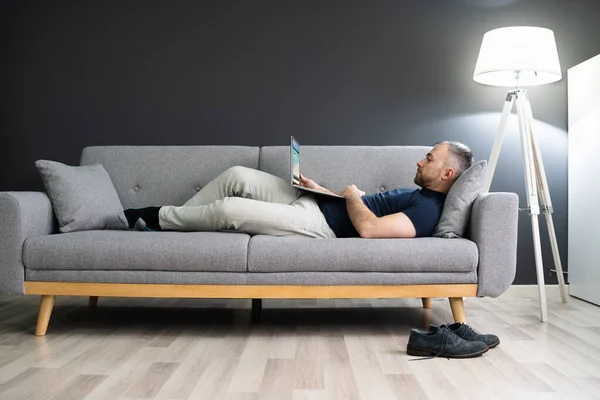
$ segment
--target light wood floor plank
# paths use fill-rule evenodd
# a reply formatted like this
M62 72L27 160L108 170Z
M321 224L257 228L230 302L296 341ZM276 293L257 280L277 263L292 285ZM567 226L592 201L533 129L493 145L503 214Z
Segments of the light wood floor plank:
M220 354L210 360L208 365L199 381L190 394L189 399L222 399L231 388L232 379L235 371L234 366L239 365L244 351L248 344L249 336L245 333L238 332L234 331L231 335L225 336L222 341ZM237 389L232 392L239 392Z
M293 395L292 400L329 400L330 398L326 391L314 390L309 390L297 389L293 391Z
M384 375L378 360L372 347L371 346L367 335L372 334L369 330L359 334L345 333L346 346L360 396L364 399L375 398L383 400L394 400L397 398Z
M291 324L289 325L282 325L279 330L277 335L273 335L272 341L269 346L269 358L276 358L293 359L296 357L297 349L297 343L298 339L297 334L297 328L295 324Z
M254 393L244 393L228 392L223 399L224 400L257 400L258 396L258 394Z
M269 353L269 344L273 335L272 329L265 327L256 327L253 331L248 340L241 356L240 361L235 368L235 371L231 381L229 391L257 393L261 385L265 370Z
M525 392L538 393L540 392L551 393L555 391L547 384L538 378L528 370L521 364L517 362L504 351L501 346L501 345L485 354L490 361L498 368L511 384L513 386Z
M238 400L279 399L302 400L466 399L470 400L519 399L600 399L600 307L572 298L567 304L561 303L558 293L548 293L549 322L540 323L537 297L465 298L466 321L479 332L498 334L502 344L477 358L464 360L435 359L416 361L405 353L411 328L426 330L430 322L435 325L453 322L448 298L431 298L432 310L423 309L421 299L269 299L264 301L261 323L253 324L250 317L250 299L189 299L101 298L95 310L89 310L87 297L57 297L47 337L33 336L39 305L39 296L0 297L0 399L171 400Z
M513 384L506 377L501 370L496 367L487 356L493 349L482 356L468 360L468 362L462 363L461 367L476 375L484 384L487 392L490 398L504 398L497 395L505 392L514 393Z
M205 331L204 336L194 341L194 344L180 361L180 365L158 393L155 399L162 400L172 399L179 400L183 400L188 399L195 387L202 377L205 371L209 366L211 361L219 357L222 352L227 352L223 338L217 338L208 336Z
M108 378L95 388L86 398L86 400L108 400L123 397L128 397L127 392L141 380L145 377L149 370L149 368L155 358L156 354L159 350L155 349L139 349L139 351L131 354L125 361L115 365Z
M404 400L425 400L429 399L419 382L413 374L393 374L389 375L385 375L392 389L398 394L397 397Z
M69 388L69 381L77 379L76 375L69 376L66 372L59 369L51 368L32 368L31 374L26 370L24 379L20 379L19 385L11 385L9 381L7 385L7 390L0 391L2 399L21 400L38 400L52 398L57 396Z
M591 346L584 350L577 348L571 345L578 339L572 337L568 340L562 340L556 337L553 333L552 323L550 323L542 330L532 327L531 332L538 340L535 345L548 363L561 370L568 368L570 377L582 377L591 376L600 377L600 361L590 356L587 352ZM540 346L541 342L545 346Z
M343 336L332 336L325 337L324 344L324 358L325 386L329 396L331 399L360 400L354 373L352 368Z
M16 351L16 355L8 357L12 359L12 361L3 365L0 361L0 384L4 383L30 368L31 367L44 367L44 364L52 364L55 359L60 356L62 352L68 351L69 347L73 345L72 337L83 337L75 334L68 335L55 337L50 339L40 338L35 338L35 345L31 345L28 350L27 346L23 346L20 351ZM56 364L49 366L56 369Z
M410 361L411 370L414 375L423 389L431 399L467 399L464 393L461 392L460 388L454 385L443 372L443 368L453 367L448 364L448 359L432 359L430 360L418 360ZM418 357L408 356L413 360ZM454 366L456 369L458 366Z
M35 374L38 373L39 369L31 367L23 371L4 383L0 384L0 394L5 398L5 393L15 388L21 387L25 387L28 381L34 381L38 379L34 378L30 378Z
M126 393L126 396L153 399L158 392L173 373L179 364L174 363L154 362L143 372L142 378L133 384Z
M268 359L265 369L264 374L258 394L258 400L292 400L293 394L294 382L295 360L285 359Z
M531 364L524 364L527 369L535 374L540 379L544 381L556 391L562 394L566 399L581 400L592 400L600 398L600 394L588 391L574 380L570 379L558 370L547 364L543 363L533 363Z
M55 395L51 400L63 400L68 399L72 400L83 399L105 380L108 377L105 375L77 375L74 379L70 381L66 387Z
M474 400L493 398L493 395L486 393L487 388L477 372L476 373L462 366L474 360L470 359L466 359L464 360L453 360L456 361L462 361L460 365L443 367L442 366L441 371L454 386L458 387L464 397L468 399Z
M362 368L353 368L356 383L359 393L361 399L399 400L403 398L396 395L393 387L379 368Z
M593 377L591 378L576 378L570 379L589 393L596 396L600 399L600 379Z
M313 335L310 329L302 328L298 328L296 352L294 359L293 382L293 388L298 389L321 390L325 389L323 357L324 348L323 347L323 338L317 335Z

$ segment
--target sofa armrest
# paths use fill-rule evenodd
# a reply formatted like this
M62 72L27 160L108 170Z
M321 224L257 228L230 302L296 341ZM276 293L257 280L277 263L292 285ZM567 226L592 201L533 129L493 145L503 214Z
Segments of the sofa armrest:
M476 199L472 208L469 229L469 238L477 244L479 253L478 274L478 297L496 297L505 292L512 283L516 273L518 221L518 203L519 199L517 193L497 192L491 193L481 193Z
M56 224L50 199L45 192L0 192L0 292L11 295L24 294L25 273L22 258L23 243L28 237L52 234L56 229Z

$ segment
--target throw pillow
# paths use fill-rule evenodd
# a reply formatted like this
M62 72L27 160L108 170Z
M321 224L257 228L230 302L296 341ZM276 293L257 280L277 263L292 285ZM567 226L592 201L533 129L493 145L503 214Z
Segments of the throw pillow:
M433 235L434 237L449 238L462 238L468 225L471 212L472 204L483 189L487 178L487 160L482 160L474 164L455 181L447 195L440 218Z
M102 229L128 229L128 223L124 213L123 207L110 177L101 163L87 166L69 166L59 162L38 159L35 163L52 204L54 212L58 220L60 232L65 233L78 231Z

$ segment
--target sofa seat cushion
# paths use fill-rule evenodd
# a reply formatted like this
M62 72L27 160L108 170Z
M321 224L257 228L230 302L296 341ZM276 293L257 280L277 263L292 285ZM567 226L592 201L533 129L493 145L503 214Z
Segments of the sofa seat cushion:
M278 237L274 236L256 235L250 239L248 254L248 272L475 272L478 264L478 251L475 243L467 239L418 238L410 239L373 239L351 238L318 239L289 236Z
M164 232L112 231L103 230L99 231L88 231L32 237L25 241L23 251L23 263L27 269L38 270L121 270L228 272L245 272L247 267L247 249L250 236L244 233L222 232Z

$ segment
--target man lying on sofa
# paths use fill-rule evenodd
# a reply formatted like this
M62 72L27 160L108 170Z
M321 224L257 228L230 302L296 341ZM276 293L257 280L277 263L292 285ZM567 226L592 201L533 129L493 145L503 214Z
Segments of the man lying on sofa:
M439 143L417 163L417 169L414 181L421 189L410 190L398 189L367 195L354 185L347 186L340 194L341 198L312 195L292 187L289 182L265 172L241 166L232 167L214 179L182 206L169 205L124 210L131 229L140 217L151 230L205 231L238 230L251 234L284 235L299 235L318 238L351 237L374 238L407 238L432 236L441 214L446 195L457 178L473 164L472 152L467 146L458 142L444 141ZM300 185L325 192L330 191L302 175Z

